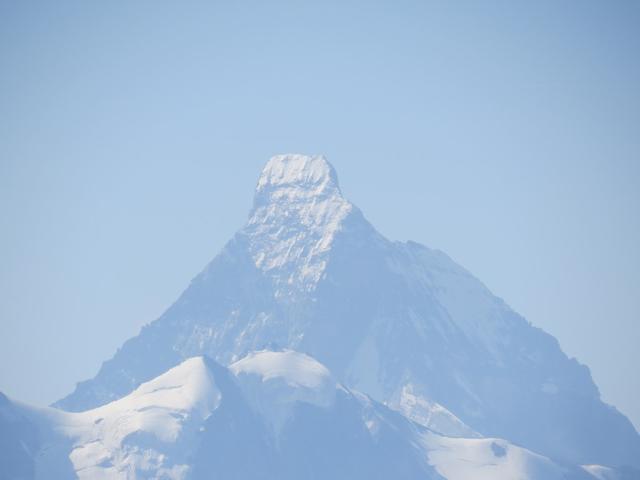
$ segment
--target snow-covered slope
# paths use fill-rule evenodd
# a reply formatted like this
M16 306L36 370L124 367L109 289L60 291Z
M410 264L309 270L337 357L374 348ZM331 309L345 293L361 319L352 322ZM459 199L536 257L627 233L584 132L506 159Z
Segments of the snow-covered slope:
M158 377L142 385L126 397L92 410L78 413L69 413L49 408L41 409L20 405L21 416L37 429L40 444L39 453L35 456L35 478L65 478L73 472L81 479L116 479L127 478L127 472L136 472L137 478L184 478L191 465L191 450L202 424L220 404L221 394L204 357L194 357ZM27 449L32 456L33 449Z
M104 363L95 379L80 383L75 391L56 405L73 412L95 407L125 396L139 385L189 357L204 354L227 366L254 350L285 347L307 353L325 364L340 382L361 391L441 433L458 436L502 437L536 452L575 464L640 465L640 437L628 420L614 408L603 403L586 367L565 355L554 338L528 323L468 272L444 254L412 242L391 242L376 232L359 209L342 196L334 168L321 156L284 155L271 158L260 176L248 222L159 319L143 328L138 336L126 342L112 359ZM415 214L415 207L407 206L407 214Z
M415 446L414 427L404 418L353 394L337 384L325 367L309 357L295 352L274 352L262 351L251 355L226 369L203 357L191 358L123 398L89 411L73 413L49 408L40 409L12 402L4 397L0 409L0 439L15 441L10 451L0 451L0 479L129 479L146 478L179 479L221 478L228 479L300 479L440 478L428 462L423 450ZM30 436L35 438L27 444L23 441Z
M292 351L280 352L262 351L256 353L252 353L243 359L231 365L230 369L239 380L246 399L252 406L266 421L276 434L281 431L296 404L302 402L321 407L330 407L335 403L336 382L325 367L308 356Z
M8 449L0 449L0 479L64 480L73 478L88 479L271 479L434 479L465 480L469 478L500 480L527 479L531 480L624 478L620 471L594 465L586 467L562 465L500 439L456 438L446 437L424 428L362 394L348 389L337 382L327 368L307 355L287 350L253 352L227 369L204 357L194 357L141 386L129 395L96 409L74 413L48 408L33 408L2 397L0 404L0 439Z

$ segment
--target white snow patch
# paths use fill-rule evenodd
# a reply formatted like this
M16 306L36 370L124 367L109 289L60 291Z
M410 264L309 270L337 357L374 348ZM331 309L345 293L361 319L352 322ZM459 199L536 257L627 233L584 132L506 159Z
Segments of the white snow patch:
M221 395L202 356L187 360L151 381L143 384L128 396L98 408L80 413L65 412L49 408L41 409L29 408L36 421L46 420L54 426L54 432L72 443L69 457L79 479L102 479L147 478L150 474L153 478L184 479L189 470L188 461L189 450L193 447L197 430L203 421L219 406ZM47 472L46 457L42 457L39 470Z
M285 423L292 415L295 404L299 402L307 403L325 408L334 404L337 383L326 367L307 355L289 350L280 352L266 351L252 353L228 367L237 378L248 399L252 402L252 406L274 430L276 434L280 432Z
M477 439L468 439L444 437L433 433L427 433L422 436L422 441L430 464L444 477L448 480L536 480L540 479L551 480L560 480L565 478L565 470L557 465L547 458L520 447L515 446L502 440L489 438Z

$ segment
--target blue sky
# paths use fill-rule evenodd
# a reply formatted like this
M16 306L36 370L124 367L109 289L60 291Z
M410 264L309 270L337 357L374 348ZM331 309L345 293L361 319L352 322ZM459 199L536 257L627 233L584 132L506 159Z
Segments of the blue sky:
M400 0L323 2L126 2L0 2L0 303L0 390L16 398L44 405L70 392L75 382L94 375L100 364L144 324L156 318L245 220L260 169L272 153L324 153L337 168L343 191L388 238L414 240L446 251L530 321L557 336L566 353L589 365L604 397L640 425L640 352L640 93L640 4L631 1L441 2Z

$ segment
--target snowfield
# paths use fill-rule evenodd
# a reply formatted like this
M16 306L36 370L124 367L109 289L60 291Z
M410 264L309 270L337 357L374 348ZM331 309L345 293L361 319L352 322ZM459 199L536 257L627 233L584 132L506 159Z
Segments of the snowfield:
M35 479L114 479L157 478L169 479L212 478L257 478L239 474L243 468L216 448L219 442L238 446L240 458L247 445L245 463L254 461L254 442L259 439L257 449L273 463L262 478L298 478L302 471L298 468L288 471L286 465L301 463L307 478L412 478L460 480L569 479L623 479L614 469L594 465L570 468L501 439L447 437L424 428L360 393L351 391L337 382L326 367L307 355L288 350L253 352L227 369L204 357L191 358L138 388L126 397L90 411L74 413L48 408L35 408L7 400L0 406L0 417L3 427L21 418L37 428L41 444L29 452ZM9 467L19 459L2 455L2 466ZM201 453L210 461L218 457L212 470L200 458ZM347 466L341 458L353 454L357 462ZM396 470L397 476L375 476L376 472L391 475Z

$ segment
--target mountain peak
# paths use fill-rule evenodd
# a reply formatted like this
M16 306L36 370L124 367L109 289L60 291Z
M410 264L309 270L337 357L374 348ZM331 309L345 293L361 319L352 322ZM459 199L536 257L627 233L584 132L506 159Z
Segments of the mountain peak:
M266 164L258 181L253 208L244 231L250 238L250 251L257 267L266 272L270 272L275 282L284 287L277 289L276 296L280 297L292 289L313 290L323 274L326 264L326 256L344 220L352 212L353 206L341 195L335 170L324 156L310 156L295 154L273 156Z
M198 412L201 417L205 417L219 405L220 393L209 365L211 361L202 355L189 358L157 377L142 384L128 396L115 401L107 406L99 407L103 409L143 409L151 405L175 408L185 411Z
M303 353L288 349L283 351L277 351L263 350L249 353L246 357L232 364L229 368L236 376L245 375L254 375L260 378L260 382L264 383L270 380L282 378L284 383L292 388L304 388L312 390L321 389L324 385L332 382L331 375L328 369L315 359Z
M338 384L326 367L313 358L305 354L290 350L276 352L266 350L251 353L244 358L232 364L229 369L236 377L241 387L253 408L262 415L278 434L288 419L292 416L295 405L299 403L305 403L321 407L330 407L334 402Z
M283 154L274 156L269 160L263 169L256 187L256 196L268 195L277 192L281 195L286 194L303 193L307 196L313 196L325 194L340 194L338 179L335 170L323 155Z

